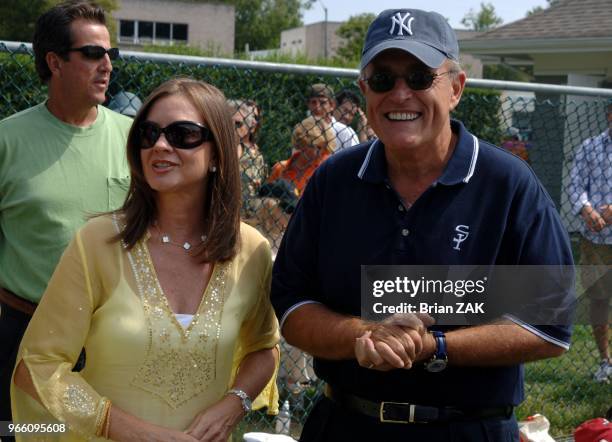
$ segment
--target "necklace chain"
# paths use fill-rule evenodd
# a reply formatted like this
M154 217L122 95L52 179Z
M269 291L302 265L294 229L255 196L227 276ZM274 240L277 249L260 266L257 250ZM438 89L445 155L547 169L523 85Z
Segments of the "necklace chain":
M169 235L161 232L157 223L153 223L153 225L157 231L160 238L162 244L168 244L180 247L186 251L188 251L195 246L187 241L180 243L172 240ZM199 243L195 245L200 245L206 241L206 235L201 235Z

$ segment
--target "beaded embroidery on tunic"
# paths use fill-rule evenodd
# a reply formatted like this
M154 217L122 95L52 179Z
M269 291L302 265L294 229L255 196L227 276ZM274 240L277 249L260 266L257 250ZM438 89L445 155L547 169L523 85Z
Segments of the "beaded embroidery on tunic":
M215 264L212 274L197 311L190 325L185 329L179 324L163 293L145 243L147 238L140 241L127 253L135 278L149 328L147 355L145 360L131 384L160 397L175 409L183 403L203 392L216 377L216 361L217 347L220 335L222 310L227 296L226 279L231 262ZM114 225L118 228L116 217Z

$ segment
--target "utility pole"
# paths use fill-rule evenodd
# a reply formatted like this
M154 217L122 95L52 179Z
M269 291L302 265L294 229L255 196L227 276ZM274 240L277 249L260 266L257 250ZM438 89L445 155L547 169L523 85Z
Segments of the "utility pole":
M328 10L324 3L320 0L319 1L319 2L322 6L324 11L324 58L328 59Z

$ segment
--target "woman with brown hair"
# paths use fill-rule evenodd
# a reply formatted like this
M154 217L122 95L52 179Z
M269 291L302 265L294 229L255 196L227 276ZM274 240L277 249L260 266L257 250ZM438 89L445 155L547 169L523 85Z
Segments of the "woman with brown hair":
M250 398L258 397L255 405L266 405L273 413L277 407L277 393L273 377L277 363L278 324L268 300L271 271L270 247L265 239L254 229L240 222L240 184L234 125L223 93L210 85L190 79L174 79L163 84L151 94L137 114L128 139L128 160L132 176L128 196L121 210L91 220L74 238L61 260L22 341L12 392L15 422L49 422L54 418L67 426L60 440L107 439L122 441L226 441L235 425L251 407ZM80 374L70 371L83 346L88 360Z

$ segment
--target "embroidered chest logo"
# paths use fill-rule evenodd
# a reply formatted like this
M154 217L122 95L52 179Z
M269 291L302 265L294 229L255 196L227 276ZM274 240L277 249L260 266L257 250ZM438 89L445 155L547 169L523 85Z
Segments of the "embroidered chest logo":
M406 12L404 16L398 11L391 19L392 22L391 27L389 34L393 35L395 31L397 25L397 36L404 36L404 31L409 35L413 35L411 27L414 17L410 17L410 13Z
M456 233L452 240L452 242L456 245L452 248L455 250L461 250L461 243L467 239L469 235L469 226L465 225L458 225L454 228Z

